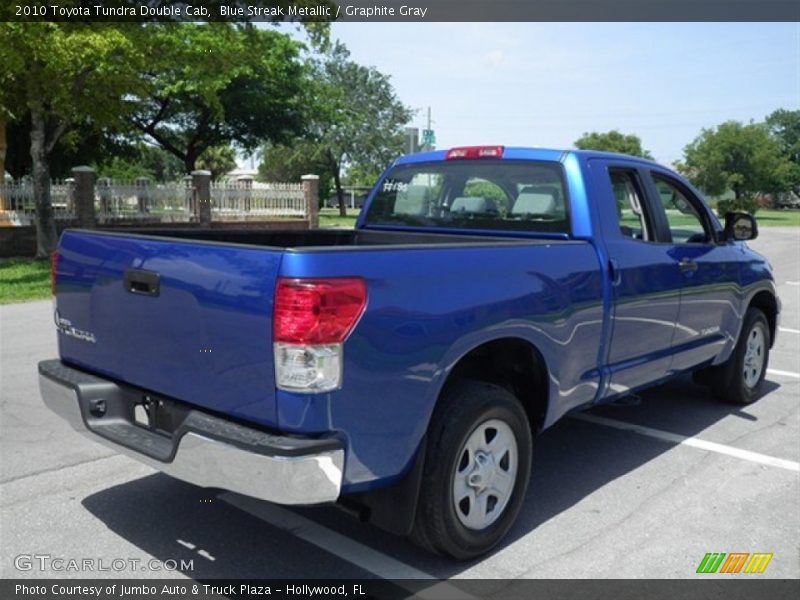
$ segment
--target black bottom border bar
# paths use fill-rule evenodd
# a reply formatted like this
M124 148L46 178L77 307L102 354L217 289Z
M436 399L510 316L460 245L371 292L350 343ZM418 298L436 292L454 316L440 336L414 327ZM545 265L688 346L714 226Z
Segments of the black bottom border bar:
M668 580L643 579L635 580L498 579L400 580L365 579L361 580L278 579L262 580L222 579L212 580L170 579L0 579L0 597L4 600L173 600L178 599L215 600L327 600L348 598L354 600L392 600L406 598L419 598L445 600L535 600L663 600L794 600L800 596L800 580L757 579L757 575L708 579L701 575L696 579Z

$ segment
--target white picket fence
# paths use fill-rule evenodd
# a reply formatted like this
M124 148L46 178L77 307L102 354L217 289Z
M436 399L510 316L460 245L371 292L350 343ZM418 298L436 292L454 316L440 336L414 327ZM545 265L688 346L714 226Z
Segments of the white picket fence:
M211 192L212 215L216 215L225 220L241 218L270 217L284 218L289 217L306 218L306 206L302 183L264 183L245 181L231 182L211 183Z
M32 184L28 182L6 182L0 184L0 207L5 225L28 225L32 224L35 211L35 203ZM74 218L74 187L71 181L51 181L51 202L55 220L69 220Z
M117 182L100 179L95 186L95 210L98 221L102 223L117 220L140 220L178 222L182 221L187 222L191 220L194 213L194 191L189 183L179 182L160 184L145 184L141 181L129 182Z
M189 178L179 182L153 184L141 179L133 181L114 181L100 178L95 185L95 212L99 224L131 220L169 222L188 222L196 219L197 195ZM279 218L307 218L307 212L302 183L264 183L248 181L210 183L212 220L233 220ZM32 183L28 181L0 183L0 219L3 225L31 225L36 211ZM74 180L51 182L51 202L56 220L60 221L76 219L74 196L75 192Z

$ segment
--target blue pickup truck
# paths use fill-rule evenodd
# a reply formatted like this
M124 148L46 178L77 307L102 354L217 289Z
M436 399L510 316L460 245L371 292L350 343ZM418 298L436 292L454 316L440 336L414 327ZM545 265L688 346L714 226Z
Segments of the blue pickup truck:
M80 432L182 480L287 505L334 503L390 531L408 535L430 550L462 560L478 555L497 545L516 519L528 487L535 436L571 411L589 408L690 371L722 400L745 405L758 398L781 311L769 263L743 243L757 235L755 219L744 213L728 213L723 226L687 181L658 164L633 157L595 152L480 146L399 157L376 182L354 230L254 231L155 229L134 232L66 230L52 262L60 359L39 363L43 402Z

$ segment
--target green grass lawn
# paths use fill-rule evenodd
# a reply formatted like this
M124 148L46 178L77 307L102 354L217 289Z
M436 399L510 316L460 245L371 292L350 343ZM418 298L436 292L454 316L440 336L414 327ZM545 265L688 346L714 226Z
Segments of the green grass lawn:
M339 208L322 208L320 211L320 228L353 228L357 217L359 213L359 209L347 209L347 217L343 217L339 216Z
M14 258L12 259L0 259L0 304L4 304L49 298L51 294L50 279L50 260L38 260L22 258Z
M787 226L796 227L800 226L800 210L786 209L788 210L768 209L761 209L755 215L758 225L766 227L773 226Z
M796 227L800 226L800 210L760 209L755 215L758 225L765 227L779 226L786 227ZM693 217L682 215L676 211L672 211L670 218L670 222L672 226L689 226L697 224L697 220ZM631 227L639 227L639 219L629 211L624 211L621 223ZM719 217L720 222L724 224L724 217Z

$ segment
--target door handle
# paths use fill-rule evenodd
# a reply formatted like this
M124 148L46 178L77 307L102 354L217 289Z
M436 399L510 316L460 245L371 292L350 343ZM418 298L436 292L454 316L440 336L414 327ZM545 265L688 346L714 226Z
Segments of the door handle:
M124 274L124 286L127 291L134 294L158 297L160 292L160 277L159 273L149 271L133 269L127 269Z
M698 270L698 264L694 261L687 258L683 258L679 263L679 268L681 272L685 273L689 273L694 272Z

